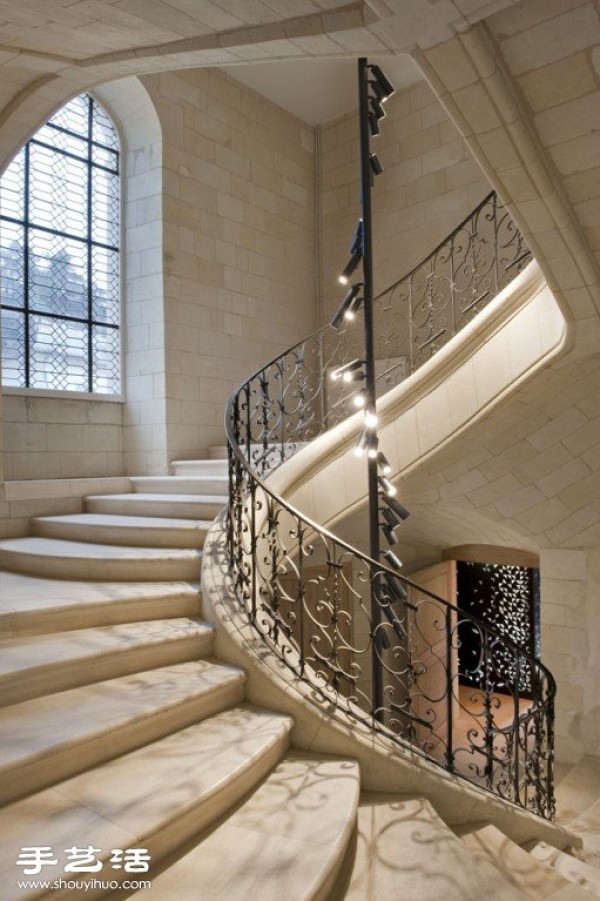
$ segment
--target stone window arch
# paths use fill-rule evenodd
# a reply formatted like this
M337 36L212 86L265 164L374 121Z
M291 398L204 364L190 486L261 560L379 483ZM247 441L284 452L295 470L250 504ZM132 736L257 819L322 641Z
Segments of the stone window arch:
M109 113L88 93L79 95L60 108L17 153L0 179L0 289L3 387L104 395L121 394L121 151L119 135Z

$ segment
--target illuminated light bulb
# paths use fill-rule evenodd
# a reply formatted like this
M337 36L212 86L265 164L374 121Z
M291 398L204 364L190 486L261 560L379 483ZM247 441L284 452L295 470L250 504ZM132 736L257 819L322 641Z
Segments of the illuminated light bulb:
M366 399L363 393L359 393L353 396L353 405L358 408L363 408L366 403Z
M369 428L375 428L379 423L378 417L375 413L371 412L367 412L365 415L365 425Z

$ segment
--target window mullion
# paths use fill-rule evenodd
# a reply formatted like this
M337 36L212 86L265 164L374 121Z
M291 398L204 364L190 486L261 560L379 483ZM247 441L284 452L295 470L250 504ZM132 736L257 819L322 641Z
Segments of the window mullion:
M93 331L92 322L93 318L92 263L92 195L93 188L92 179L92 141L93 119L93 99L89 95L88 100L88 163L87 204L87 261L88 321L87 325L88 331L88 392L93 393Z
M25 387L30 388L30 323L29 300L29 252L30 236L29 232L30 212L30 146L28 142L25 146L24 167L24 214L25 222L23 226L24 242L23 267L23 292L24 314L24 343Z

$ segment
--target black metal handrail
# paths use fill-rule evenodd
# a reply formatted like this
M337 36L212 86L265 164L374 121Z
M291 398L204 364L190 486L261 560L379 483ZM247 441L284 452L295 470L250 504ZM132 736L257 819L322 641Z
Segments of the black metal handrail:
M229 401L226 418L229 453L228 561L236 595L245 617L284 663L352 722L364 722L376 731L470 781L545 818L553 817L553 725L555 682L541 662L492 625L461 610L345 542L294 507L268 485L267 475L294 453L300 442L310 441L349 415L353 407L347 392L332 398L328 388L327 371L348 359L349 335L328 325L266 364L240 386ZM467 629L475 653L467 671L458 667L459 631L462 637ZM372 598L381 614L373 618Z

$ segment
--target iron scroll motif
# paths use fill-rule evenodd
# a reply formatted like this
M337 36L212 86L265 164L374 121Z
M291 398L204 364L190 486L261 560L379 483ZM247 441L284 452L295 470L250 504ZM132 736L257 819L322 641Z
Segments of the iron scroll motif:
M307 443L356 412L350 386L332 386L327 374L353 357L352 343L347 332L327 326L271 361L242 384L229 401L226 416L229 450L228 565L234 593L242 614L281 661L351 724L360 723L482 788L549 820L554 816L553 771L553 734L555 683L551 674L533 654L485 620L459 609L349 545L296 509L270 487L268 475ZM526 249L514 225L503 222L494 226L496 262L483 266L476 239L471 240L471 291L477 292L491 271L517 272ZM466 629L471 637L470 684L461 684L457 652ZM378 348L380 393L389 389L389 333ZM469 221L479 223L491 200L487 197L474 216ZM379 297L378 304L387 304L404 280ZM510 255L496 237L511 233ZM494 279L489 291L497 291L503 280ZM381 690L376 703L373 686L377 679ZM372 617L374 597L379 615ZM461 239L453 232L454 248ZM474 315L472 305L463 315ZM490 207L498 213L498 200Z

